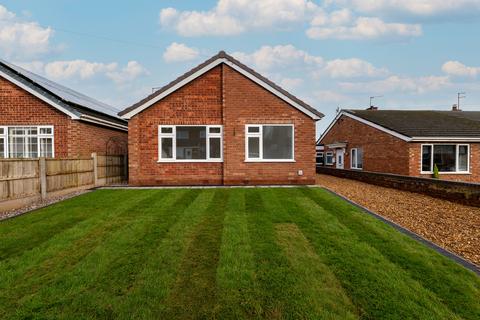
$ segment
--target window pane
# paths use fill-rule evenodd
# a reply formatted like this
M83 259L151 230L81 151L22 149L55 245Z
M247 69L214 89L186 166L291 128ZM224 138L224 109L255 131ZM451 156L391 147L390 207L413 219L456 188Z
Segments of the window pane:
M25 138L21 136L19 137L11 135L9 137L9 157L12 158L22 158L26 156L24 153L25 143Z
M52 134L52 128L40 128L40 134Z
M184 127L180 126L176 128L176 147L177 159L206 159L206 127Z
M221 133L221 128L219 127L213 127L209 128L209 133Z
M171 159L173 156L173 139L171 138L161 138L161 158L164 159Z
M0 138L0 158L5 158L5 140L4 138Z
M4 128L0 128L0 135L4 135L5 133Z
M351 155L352 159L351 158L352 168L357 168L357 151L356 149L352 149L351 151Z
M359 169L363 169L363 150L362 148L358 148L357 151L357 168Z
M330 152L326 154L326 164L333 164L333 153Z
M433 171L433 168L431 168L432 146L427 145L423 145L425 146L422 146L422 171L427 172Z
M459 148L459 155L458 160L459 158L458 170L461 171L468 171L468 146L464 145L460 145Z
M258 137L248 137L248 158L259 158L260 156L260 138Z
M434 145L434 164L436 164L440 172L452 172L456 171L456 145Z
M248 133L259 133L260 131L260 127L248 127Z
M209 151L210 158L214 158L217 159L221 158L221 139L218 137L214 138L210 138L210 144L209 149L210 147L210 153Z
M53 139L51 138L40 138L40 156L49 158L53 157Z
M323 165L324 163L324 153L322 152L317 152L316 161L317 164Z
M37 158L38 156L38 139L35 135L35 137L28 137L28 146L27 144L28 152L28 157L31 158Z
M171 133L173 132L173 128L171 127L162 127L161 129L161 133L165 133L169 134L167 133Z
M293 152L292 151L292 127L288 126L263 126L263 159L292 159Z

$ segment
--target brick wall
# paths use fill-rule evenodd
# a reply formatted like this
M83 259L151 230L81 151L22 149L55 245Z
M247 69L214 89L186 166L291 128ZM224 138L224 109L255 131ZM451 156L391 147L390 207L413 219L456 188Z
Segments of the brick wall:
M315 168L315 122L309 117L288 104L265 89L257 85L230 67L224 66L224 95L225 109L224 113L225 147L224 157L225 173L225 184L314 184ZM294 151L295 163L245 163L245 124L294 124L295 149ZM303 176L298 175L299 170L303 170Z
M92 152L104 153L106 142L110 137L114 136L124 140L125 144L127 140L127 132L108 128L72 119L60 111L1 77L0 78L0 125L54 125L54 133L55 157L58 158L90 156Z
M350 169L350 150L353 148L363 148L363 169L367 171L392 173L397 174L408 175L410 170L409 165L410 160L409 145L407 142L350 118L342 115L340 118L320 143L327 145L336 142L347 142L347 147L345 151L345 169ZM326 151L336 151L330 150L326 147Z
M415 177L373 172L353 170L346 170L323 167L318 167L317 172L323 174L327 174L343 178L353 179L372 184L413 192L424 194L437 198L439 198L468 205L480 207L480 184L476 183L469 183L419 177Z
M163 162L158 164L158 125L163 124L177 125L182 124L193 125L222 124L222 100L221 87L222 67L218 66L202 76L184 86L175 92L138 114L129 121L129 183L135 185L182 185L222 184L223 163L169 163Z
M220 65L133 117L129 122L129 183L135 185L182 185L225 184L229 185L244 184L301 184L314 183L315 169L314 147L315 143L315 123L311 119L227 66ZM223 124L224 133L223 146L224 163L158 163L158 128L159 124L196 124L200 125L213 124ZM251 124L274 123L293 123L295 127L295 163L245 163L245 139L244 130L247 123ZM298 176L298 170L303 170L304 176Z

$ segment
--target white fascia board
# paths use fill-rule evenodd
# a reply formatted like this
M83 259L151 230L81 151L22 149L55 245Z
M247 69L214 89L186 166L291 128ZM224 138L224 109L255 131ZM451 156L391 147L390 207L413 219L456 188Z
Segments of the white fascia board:
M80 120L81 120L93 123L98 124L105 126L110 127L121 130L126 131L128 131L128 126L126 126L115 123L102 119L86 115L82 115L80 118Z
M372 122L359 117L347 112L343 111L341 111L327 129L322 135L318 141L321 141L326 135L342 115L353 119L374 128L391 135L400 139L404 141L409 142L413 139L412 138L391 130L379 125Z
M72 119L77 120L81 118L77 115L66 109L57 103L48 98L29 87L24 84L23 83L18 81L4 72L0 71L0 76L4 77L7 80L33 95L43 101L47 103L55 108L71 117Z
M480 142L480 137L412 137L410 142L461 142Z
M288 103L306 114L316 121L322 119L303 107L260 79L235 64L224 58L219 58L214 61L178 83L140 106L122 116L123 119L129 119L152 105L200 76L222 63L226 64L269 91Z

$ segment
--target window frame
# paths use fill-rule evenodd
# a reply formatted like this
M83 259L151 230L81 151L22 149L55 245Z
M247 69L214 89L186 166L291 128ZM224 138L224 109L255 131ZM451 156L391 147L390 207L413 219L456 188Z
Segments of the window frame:
M176 162L174 163L205 162L223 162L223 125L185 125L181 124L177 125L171 125L158 125L158 158L157 162L161 163ZM206 142L206 159L176 159L176 147L177 143L176 132L177 127L205 127L206 132L205 136ZM172 158L162 158L162 138L172 138ZM210 158L210 138L220 138L220 158ZM172 133L161 133L162 128L172 128ZM217 133L210 133L210 128L219 128L221 132Z
M3 156L0 156L0 159L6 159L8 155L8 127L4 126L0 126L0 130L1 128L3 130L3 134L0 134L0 140L3 140L4 144L4 147Z
M17 159L10 157L10 153L9 128L37 128L37 135L30 135L37 137L37 147L38 157L24 157L18 159L37 159L43 157L40 153L41 149L40 140L43 138L52 138L52 154L51 158L55 158L55 130L53 125L36 125L27 124L23 125L4 125L0 126L4 130L4 134L0 134L0 139L4 139L5 150L4 151L4 159ZM41 134L40 130L45 128L51 130L51 134ZM25 143L23 152L29 156L29 152L25 152Z
M356 170L363 170L363 158L362 161L362 167L359 167L358 164L359 163L358 158L358 154L359 154L358 150L362 148L355 147L357 148L351 148L350 151L350 168ZM353 157L353 153L355 150L355 157ZM354 164L354 159L355 161L355 167ZM363 151L362 154L363 156Z
M334 155L333 151L327 151L329 152L325 152L325 165L332 166L334 165ZM330 155L332 160L331 162L327 162L328 155L329 157Z
M316 165L325 165L325 152L323 151L317 151L316 154ZM321 163L317 162L317 158L322 158L323 160L323 162Z
M284 124L268 123L264 123L260 124L245 124L245 158L244 162L295 162L295 128L294 124L288 124L282 123ZM292 157L289 159L263 159L263 126L286 126L292 128ZM253 158L249 157L249 143L248 141L250 137L259 137L259 158ZM248 129L254 127L259 127L259 132L249 132Z
M471 174L470 169L470 159L471 153L470 144L462 143L424 143L420 145L420 174L433 174L434 162L434 149L436 145L449 146L455 146L455 171L439 171L439 174ZM467 146L467 171L459 171L459 150L460 146ZM431 171L423 171L423 146L430 146L432 154L431 153L430 165Z

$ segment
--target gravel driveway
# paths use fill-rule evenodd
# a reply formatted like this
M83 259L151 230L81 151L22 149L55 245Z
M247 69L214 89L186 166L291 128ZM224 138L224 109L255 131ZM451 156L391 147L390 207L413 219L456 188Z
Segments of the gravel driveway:
M353 180L326 175L317 175L317 184L336 192L402 226L407 228L446 249L455 253L480 266L480 208L467 206L415 193L373 185Z

